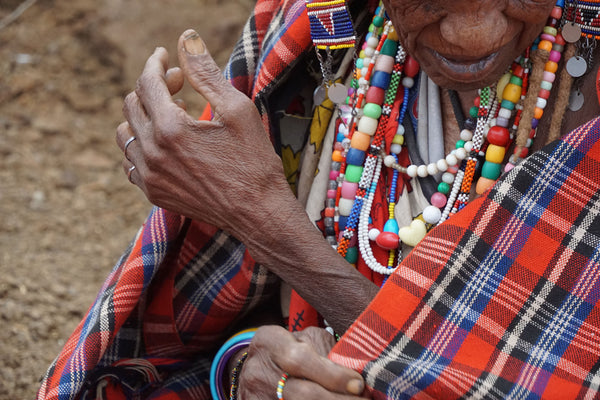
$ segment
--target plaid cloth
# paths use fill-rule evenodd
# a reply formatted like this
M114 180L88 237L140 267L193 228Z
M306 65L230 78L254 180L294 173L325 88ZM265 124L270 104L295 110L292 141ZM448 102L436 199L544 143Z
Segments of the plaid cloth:
M279 280L252 260L243 245L235 239L207 224L190 220L155 207L130 247L117 264L106 281L94 303L45 375L37 395L38 399L110 398L209 399L208 374L212 357L235 324L251 310L279 294ZM233 52L225 74L235 87L253 99L262 116L267 132L271 132L268 102L269 96L281 80L311 46L308 18L303 0L259 0Z
M496 399L590 399L599 397L600 377L600 215L600 119L595 119L576 130L555 145L535 154L501 179L490 192L432 231L409 255L373 301L333 350L331 356L333 360L362 372L375 399L475 398Z

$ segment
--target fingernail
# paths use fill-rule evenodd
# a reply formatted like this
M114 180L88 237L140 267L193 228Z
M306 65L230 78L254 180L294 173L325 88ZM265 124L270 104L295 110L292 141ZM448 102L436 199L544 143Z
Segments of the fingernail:
M362 380L358 379L354 379L349 381L346 387L346 390L350 393L356 395L361 395L364 389L364 384Z
M198 55L205 52L206 47L203 41L197 32L193 31L184 37L184 47L187 53L194 55Z

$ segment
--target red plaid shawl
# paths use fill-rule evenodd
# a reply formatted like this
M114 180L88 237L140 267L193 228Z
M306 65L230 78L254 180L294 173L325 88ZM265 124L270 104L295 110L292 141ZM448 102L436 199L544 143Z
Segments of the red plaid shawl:
M593 394L599 382L596 363L598 353L595 306L596 281L584 281L598 264L598 148L590 145L598 139L597 121L560 143L558 157L539 154L505 178L490 195L457 215L452 222L439 227L411 256L335 350L334 358L363 371L375 393L401 398L429 390L430 394L464 393L499 398L514 390L514 397L538 397L545 390L589 387ZM207 378L212 356L233 325L253 309L278 294L278 279L253 262L240 242L213 227L155 208L131 245L110 274L93 305L43 379L37 399L111 398L210 399ZM270 128L268 97L311 44L303 0L259 1L231 58L226 75L239 88L254 99L266 126ZM395 288L400 294L390 294L404 300L381 303ZM538 256L539 249L552 249Z
M371 304L333 350L332 359L362 372L377 399L384 398L402 399L417 398L553 399L598 398L600 382L600 220L600 118L572 132L556 145L535 154L508 174L487 194L435 229L412 251Z

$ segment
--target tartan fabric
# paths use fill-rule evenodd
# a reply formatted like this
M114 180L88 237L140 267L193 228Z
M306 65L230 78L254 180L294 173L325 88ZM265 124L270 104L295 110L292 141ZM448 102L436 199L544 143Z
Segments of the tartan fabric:
M501 179L490 192L432 231L409 255L373 301L333 350L332 359L362 372L375 399L408 399L415 398L555 399L600 398L600 305L600 160L600 119L595 119L576 130L555 145L535 154Z
M280 293L278 279L253 261L242 244L222 231L203 223L190 220L155 207L135 239L110 274L93 304L45 375L37 395L38 399L110 398L209 399L208 374L211 357L236 323L251 310ZM252 98L260 111L267 131L271 128L266 100L276 85L310 47L308 20L303 1L291 0L259 0L232 55L225 74L235 87Z

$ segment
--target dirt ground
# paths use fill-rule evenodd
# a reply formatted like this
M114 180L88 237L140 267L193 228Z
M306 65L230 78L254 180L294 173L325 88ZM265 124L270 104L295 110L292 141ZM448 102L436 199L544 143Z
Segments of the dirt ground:
M252 7L253 0L38 0L12 23L0 29L0 325L0 399L30 399L34 397L41 377L93 300L100 285L146 216L150 206L139 191L127 181L121 167L122 156L114 141L115 128L121 120L122 99L133 87L147 57L159 44L174 53L177 37L187 28L194 28L204 37L213 56L223 66ZM10 15L23 0L0 0L0 22ZM204 103L188 88L182 96L193 112L198 112Z

